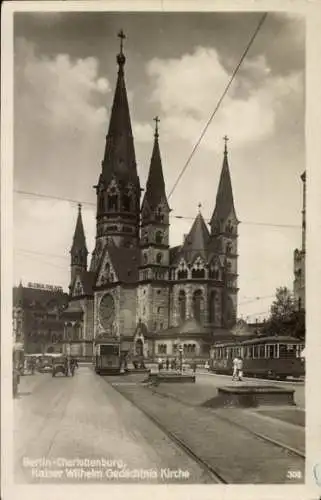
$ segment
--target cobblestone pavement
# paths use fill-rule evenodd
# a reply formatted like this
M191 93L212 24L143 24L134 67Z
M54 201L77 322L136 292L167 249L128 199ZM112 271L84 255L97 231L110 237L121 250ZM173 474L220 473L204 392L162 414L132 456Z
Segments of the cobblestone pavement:
M279 484L288 483L304 482L304 459L291 454L287 451L265 441L258 439L248 431L252 431L263 434L282 443L304 451L304 430L300 427L256 414L250 411L224 409L219 411L200 407L195 405L197 389L205 388L201 383L195 384L161 384L157 389L145 387L140 383L144 377L132 375L125 378L116 377L106 378L106 385L111 384L144 411L167 429L203 459L229 483L252 483L256 484L269 483ZM190 399L194 401L194 405L185 403L176 398L167 398L166 393L175 393L175 385L180 394L185 394L185 400L189 399L189 388L193 388ZM241 429L235 426L234 422L243 425L249 429ZM229 418L230 422L222 420L222 413ZM288 471L297 471L293 476Z
M14 441L15 449L14 470L16 482L42 483L119 482L196 483L212 483L216 480L177 445L134 405L126 399L101 377L97 376L90 367L84 366L79 368L74 377L51 377L51 373L22 377L19 389L19 396L14 402ZM109 462L102 468L96 465L88 467L84 462L69 462L66 467L64 460L95 460L104 459ZM141 471L140 479L112 478L113 475L137 469ZM31 460L46 459L40 464ZM168 470L175 471L176 479ZM110 471L106 478L106 470Z

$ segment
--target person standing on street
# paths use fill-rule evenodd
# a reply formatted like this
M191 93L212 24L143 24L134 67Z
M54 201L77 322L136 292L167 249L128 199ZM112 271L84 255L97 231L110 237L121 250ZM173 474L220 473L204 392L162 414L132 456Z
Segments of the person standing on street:
M236 356L233 360L233 371L232 380L235 380L238 376L238 357Z
M240 356L237 360L237 376L239 381L241 381L243 377L243 361L241 357Z

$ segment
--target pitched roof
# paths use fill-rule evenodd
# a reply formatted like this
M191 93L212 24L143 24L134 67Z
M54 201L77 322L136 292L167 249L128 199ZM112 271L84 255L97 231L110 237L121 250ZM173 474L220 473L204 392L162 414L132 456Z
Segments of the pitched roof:
M236 215L233 196L232 186L230 173L228 161L227 150L225 146L223 164L216 199L216 203L214 211L211 220L211 225L214 220L225 220L230 215L231 211Z
M112 108L104 155L104 159L102 163L102 177L107 183L114 174L118 179L127 180L138 181L134 145L130 116L124 73L125 57L121 50L117 57L119 69Z
M146 190L143 203L146 199L151 210L153 210L163 200L167 201L165 189L165 185L163 173L161 157L160 152L158 136L157 121L156 122L156 128L154 138L154 143L150 165L150 167L146 186Z
M179 256L184 256L187 262L192 263L195 257L199 255L205 259L207 259L207 247L209 242L210 236L209 231L203 217L199 212L194 221L190 231L186 237L184 243L180 252L179 251Z
M86 245L86 242L84 230L82 219L81 209L81 205L79 203L78 208L78 213L76 225L73 240L71 251L71 253L72 253L78 250L83 250L84 248L88 255L88 253Z
M118 278L120 282L129 284L137 282L139 278L140 252L140 248L135 248L117 247L116 245L112 245L106 247L105 251L107 251L109 255ZM105 253L104 251L101 262L103 262Z

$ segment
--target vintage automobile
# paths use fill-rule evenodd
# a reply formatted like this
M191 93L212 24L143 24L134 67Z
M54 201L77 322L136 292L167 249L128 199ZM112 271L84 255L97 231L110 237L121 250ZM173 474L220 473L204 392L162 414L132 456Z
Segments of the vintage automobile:
M60 373L65 376L68 376L69 374L70 369L68 360L67 356L58 356L60 357L56 357L53 359L52 368L52 377L56 377L55 376Z

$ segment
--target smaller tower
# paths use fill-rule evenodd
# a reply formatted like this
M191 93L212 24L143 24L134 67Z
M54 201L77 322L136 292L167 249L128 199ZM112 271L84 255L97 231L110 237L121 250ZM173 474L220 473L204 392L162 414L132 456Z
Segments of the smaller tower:
M224 153L223 164L216 199L216 205L210 222L212 245L216 248L224 263L223 282L222 305L222 326L229 327L235 323L237 315L237 294L238 290L237 285L237 257L238 220L236 214L234 203L232 186L229 166L227 146L228 137L224 136Z
M72 284L77 274L87 270L87 262L88 250L87 250L81 211L81 203L78 206L78 215L74 234L72 246L70 251L71 257L71 284Z
M168 327L168 287L166 283L169 277L169 215L170 211L166 195L159 144L159 134L158 130L159 118L155 117L155 125L154 142L148 178L141 213L141 235L140 240L141 258L140 269L139 273L140 277L141 289L144 296L149 297L149 302L144 307L140 301L141 309L138 314L142 321L148 324L150 329L156 330Z

